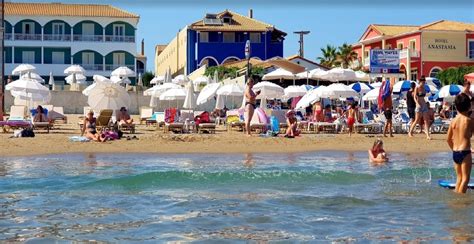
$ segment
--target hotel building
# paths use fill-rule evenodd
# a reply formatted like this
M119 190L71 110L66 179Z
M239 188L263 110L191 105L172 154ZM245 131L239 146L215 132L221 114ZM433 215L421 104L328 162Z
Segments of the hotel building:
M5 2L5 74L11 74L12 70L19 64L26 63L34 65L37 69L37 73L46 79L51 71L56 80L64 80L64 69L73 64L81 65L86 71L86 76L90 77L95 74L109 76L111 71L121 66L126 66L138 73L144 73L146 61L143 53L137 54L136 34L139 16L109 5L48 3L23 3Z
M443 20L435 22L419 26L409 25L388 25L372 24L368 26L357 44L353 45L353 50L358 54L358 60L352 66L362 66L363 70L368 70L370 62L370 49L400 49L400 72L405 74L407 79L416 80L422 75L429 77L435 77L438 72L453 67L464 65L474 65L474 24Z
M272 25L264 23L253 18L253 13L251 9L247 17L240 14L227 10L217 14L206 14L204 18L184 27L168 45L158 45L156 48L155 69L155 73L162 75L170 68L172 75L183 74L188 74L205 65L210 66L221 65L230 62L239 61L245 58L244 50L246 41L250 39L251 45L251 57L260 60L266 60L275 57L282 57L285 33L277 29Z

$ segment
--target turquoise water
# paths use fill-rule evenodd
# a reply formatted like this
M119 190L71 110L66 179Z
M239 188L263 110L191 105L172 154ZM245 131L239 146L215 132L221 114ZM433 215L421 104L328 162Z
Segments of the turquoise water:
M122 155L100 154L57 155L26 158L0 158L0 240L25 241L86 241L91 240L117 242L214 241L274 241L295 242L336 241L377 242L391 240L434 241L474 240L474 198L472 192L463 197L437 186L437 179L453 179L453 172L448 153L442 153L429 156L392 154L392 163L380 166L368 163L366 153L325 152L304 154L188 155L126 154Z

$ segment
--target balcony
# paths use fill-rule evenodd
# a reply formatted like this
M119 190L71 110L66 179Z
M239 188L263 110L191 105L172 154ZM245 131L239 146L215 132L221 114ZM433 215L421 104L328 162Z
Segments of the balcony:
M66 35L50 34L44 34L43 36L43 40L46 41L71 41L71 35Z
M105 67L105 71L112 71L120 67L124 67L123 66L127 67L132 70L135 70L135 66L133 65L128 65L112 64L106 64Z
M11 34L13 33L4 33L4 40L12 40L13 35Z
M103 40L103 35L73 35L73 41L77 41L92 42L102 42Z
M402 49L404 50L400 50L400 59L404 59L407 58L408 52L410 52L410 57L413 58L419 58L420 56L419 51L415 49Z
M103 71L104 65L102 64L80 64L85 70L96 71Z
M40 34L21 34L15 33L14 36L14 40L24 40L41 41L42 39L42 35Z
M108 42L131 42L131 43L135 42L135 36L122 36L106 35L105 37L105 41Z

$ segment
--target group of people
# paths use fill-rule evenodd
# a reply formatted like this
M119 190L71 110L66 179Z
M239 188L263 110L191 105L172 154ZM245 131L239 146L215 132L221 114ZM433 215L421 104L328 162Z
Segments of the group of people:
M89 140L100 142L104 142L110 140L120 139L122 133L118 129L114 129L114 131L104 130L99 133L97 126L97 120L94 116L94 112L90 110L85 118L82 125L81 136L85 136ZM122 107L116 116L117 116L117 124L125 126L133 126L133 120L125 107Z

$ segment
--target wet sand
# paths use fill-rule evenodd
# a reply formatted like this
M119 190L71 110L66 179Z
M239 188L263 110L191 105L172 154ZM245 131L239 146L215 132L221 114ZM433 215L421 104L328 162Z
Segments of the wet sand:
M27 156L47 154L78 153L208 153L279 153L308 152L334 150L343 151L365 151L369 149L377 136L373 135L357 134L350 137L346 134L304 134L300 137L292 139L280 137L264 138L257 135L249 137L238 131L227 132L224 127L218 127L216 134L175 134L169 133L165 134L154 126L137 125L135 135L124 133L124 137L136 135L139 139L111 141L103 143L93 142L70 142L68 137L80 135L77 115L68 115L69 124L57 124L55 129L47 133L39 130L35 138L10 138L13 132L5 133L0 133L0 156ZM426 140L424 134L419 134L411 138L404 134L396 134L394 138L383 138L385 147L388 152L399 152L411 154L422 153L449 152L445 134L435 134L430 142Z

